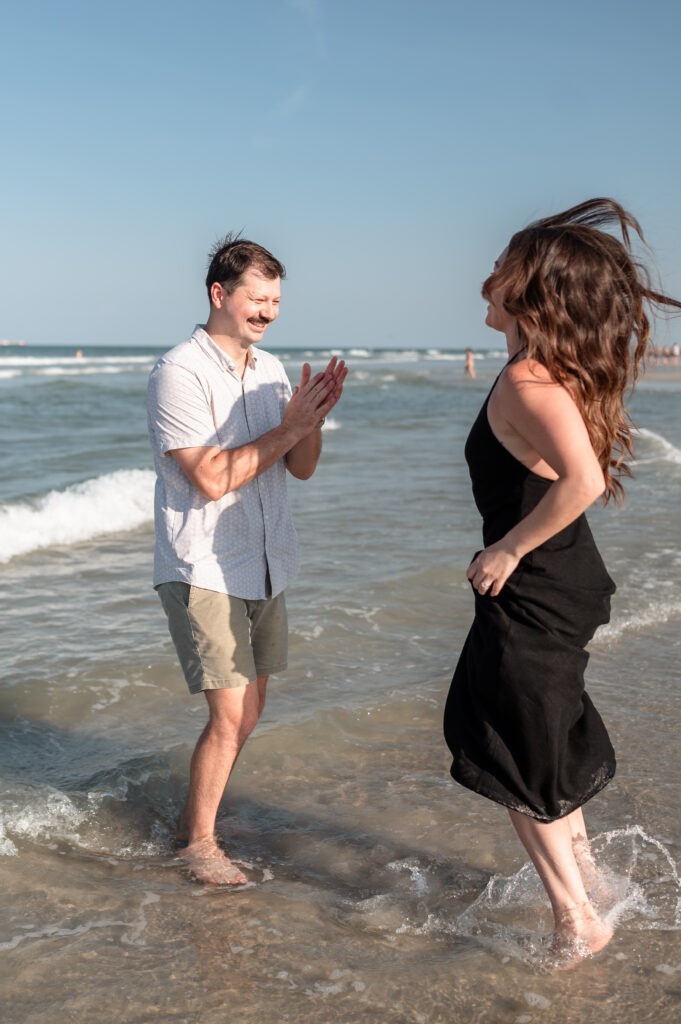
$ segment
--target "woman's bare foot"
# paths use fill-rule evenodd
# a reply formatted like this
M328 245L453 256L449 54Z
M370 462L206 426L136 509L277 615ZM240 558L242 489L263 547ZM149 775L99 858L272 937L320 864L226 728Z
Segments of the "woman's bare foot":
M599 917L590 903L585 903L559 912L557 916L557 926L550 952L556 966L563 970L571 968L584 958L595 955L607 945L614 934L614 930L609 924Z
M211 884L234 885L247 883L248 879L243 873L222 851L213 837L208 837L189 843L180 853L180 858L187 866L198 881Z

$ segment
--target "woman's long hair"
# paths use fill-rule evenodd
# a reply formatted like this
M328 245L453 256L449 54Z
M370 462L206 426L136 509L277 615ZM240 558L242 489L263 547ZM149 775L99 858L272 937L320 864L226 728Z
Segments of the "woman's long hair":
M645 308L658 313L663 307L681 309L681 302L652 289L648 270L633 257L630 228L646 243L637 220L612 199L596 198L531 224L513 236L503 261L482 286L483 297L490 301L491 292L501 288L504 308L517 322L519 338L529 357L544 365L552 379L569 389L581 413L605 477L604 501L623 497L622 475L632 476L624 457L632 455L632 424L624 405L625 390L635 382L650 342L650 321ZM623 242L600 228L614 225L621 231Z

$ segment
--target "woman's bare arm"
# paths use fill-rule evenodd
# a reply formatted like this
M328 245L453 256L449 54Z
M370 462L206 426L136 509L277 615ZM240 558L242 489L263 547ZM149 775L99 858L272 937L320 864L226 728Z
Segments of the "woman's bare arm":
M535 508L500 540L487 548L475 559L467 571L467 576L481 593L498 594L522 557L570 524L604 492L605 480L580 412L566 389L550 380L544 368L524 361L509 366L501 377L490 402L496 434L511 453L535 472L548 477L552 470L556 478Z

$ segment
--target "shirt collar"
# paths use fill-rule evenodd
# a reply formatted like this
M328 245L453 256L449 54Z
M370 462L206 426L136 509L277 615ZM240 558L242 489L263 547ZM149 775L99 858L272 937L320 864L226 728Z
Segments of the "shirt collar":
M234 360L217 345L206 331L204 325L197 324L192 334L192 340L196 342L205 354L231 373L239 379L239 374ZM252 346L249 346L248 353L247 368L255 369L258 357Z

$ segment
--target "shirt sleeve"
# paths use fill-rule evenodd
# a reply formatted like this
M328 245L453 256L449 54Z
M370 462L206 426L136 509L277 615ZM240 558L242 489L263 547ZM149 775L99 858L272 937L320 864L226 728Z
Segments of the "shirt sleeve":
M192 371L180 365L169 363L161 363L151 373L147 392L147 406L150 432L153 443L160 455L179 448L219 446L220 442L211 408L201 383Z

